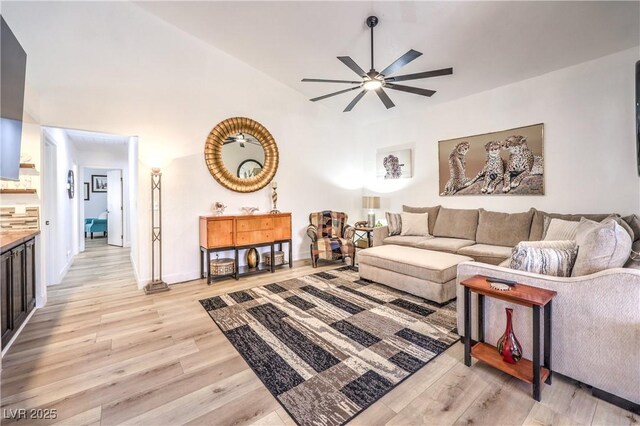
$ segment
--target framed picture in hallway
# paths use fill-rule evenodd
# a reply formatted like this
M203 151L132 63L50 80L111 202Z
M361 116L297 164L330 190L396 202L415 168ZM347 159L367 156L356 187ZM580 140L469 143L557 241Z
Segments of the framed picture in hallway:
M91 191L96 193L101 192L107 192L107 176L105 175L92 175L91 178Z
M85 201L89 201L90 199L90 186L89 182L84 182L84 186L83 184L84 190L84 199Z

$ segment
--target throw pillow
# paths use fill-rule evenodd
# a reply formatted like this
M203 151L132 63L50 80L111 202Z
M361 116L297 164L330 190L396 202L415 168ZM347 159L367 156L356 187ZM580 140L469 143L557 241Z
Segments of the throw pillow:
M576 241L566 240L564 241L547 241L521 242L513 249L512 254L510 267L512 269L552 276L563 277L570 277L578 252Z
M401 233L402 236L429 236L428 221L428 213L413 213L403 212L401 215L402 226Z
M400 213L394 213L386 212L385 215L388 226L389 232L389 236L400 235L402 228L402 219Z
M545 220L543 236L543 240L546 241L575 240L576 233L580 222L576 221L571 221L554 218L546 216Z
M632 214L632 215L624 217L623 219L630 227L633 230L634 234L634 241L636 241L640 240L640 218L637 214Z
M625 268L640 269L640 240L634 242L632 246L632 250L630 256L628 260L624 266Z
M431 207L414 207L403 205L403 212L414 213L429 213L429 233L433 234L434 229L439 210L441 206L439 205Z
M635 235L633 230L629 224L619 215L615 214L613 214L608 217L604 220L608 219L612 219L613 220L625 230L629 235L632 241L632 243L635 239Z
M583 218L580 222L576 236L576 241L578 245L579 249L573 271L571 276L580 276L592 274L606 269L623 267L630 255L632 244L629 234L619 225L612 219L606 219L599 223Z

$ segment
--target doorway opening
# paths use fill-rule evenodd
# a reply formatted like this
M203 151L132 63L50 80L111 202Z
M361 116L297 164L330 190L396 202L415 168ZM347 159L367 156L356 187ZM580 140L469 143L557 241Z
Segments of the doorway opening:
M78 253L107 246L117 249L131 248L134 253L137 228L136 198L137 192L137 137L100 133L80 130L45 127L43 132L44 155L47 165L44 169L43 207L45 271L47 286L61 283ZM100 267L101 256L95 256L96 269Z

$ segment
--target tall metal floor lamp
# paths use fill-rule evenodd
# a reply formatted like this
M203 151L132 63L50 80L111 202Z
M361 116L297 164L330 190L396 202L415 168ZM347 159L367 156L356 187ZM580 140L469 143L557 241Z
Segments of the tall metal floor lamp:
M153 167L151 174L151 223L152 275L152 280L144 288L145 294L153 294L171 290L169 287L162 279L162 216L161 187L161 178L162 174L159 168ZM158 249L159 259L158 266L159 274L156 280L155 271L156 246ZM156 197L156 193L158 202L158 222L156 223L155 205Z

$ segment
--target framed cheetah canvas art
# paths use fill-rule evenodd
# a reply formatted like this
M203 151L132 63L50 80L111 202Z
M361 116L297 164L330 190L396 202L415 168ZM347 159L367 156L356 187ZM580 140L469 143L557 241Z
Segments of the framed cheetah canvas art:
M544 195L543 123L484 134L439 141L439 170L440 196L459 195Z

